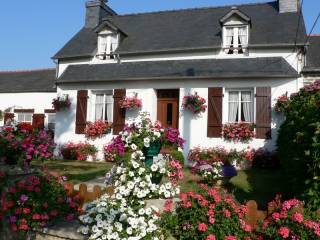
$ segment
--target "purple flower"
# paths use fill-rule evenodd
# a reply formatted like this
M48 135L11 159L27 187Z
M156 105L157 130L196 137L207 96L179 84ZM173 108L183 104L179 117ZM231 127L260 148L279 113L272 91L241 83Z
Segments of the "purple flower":
M12 223L13 223L17 221L17 220L16 216L10 216L9 220L11 224Z
M28 196L27 196L23 194L20 196L20 199L22 202L26 202L28 200Z

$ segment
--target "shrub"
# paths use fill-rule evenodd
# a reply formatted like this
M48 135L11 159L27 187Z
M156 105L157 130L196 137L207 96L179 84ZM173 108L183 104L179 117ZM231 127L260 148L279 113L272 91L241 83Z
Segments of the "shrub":
M222 135L223 138L228 141L237 141L246 143L250 141L255 136L254 131L254 125L246 123L240 122L242 123L234 123L226 124L223 126Z
M54 223L59 219L73 220L78 212L78 204L76 198L69 197L66 195L66 191L60 182L52 176L33 175L16 182L5 191L2 207L2 211L7 220L12 232L22 236L31 230L38 230L48 226L50 224Z
M314 221L311 217L307 215L303 209L303 202L296 199L293 199L282 202L278 196L275 200L269 203L269 213L267 217L264 221L259 231L261 236L263 236L263 239L304 239L318 239L320 236L320 223L319 219Z
M178 202L174 213L168 206L162 216L162 224L163 228L168 230L172 235L178 239L192 239L196 240L211 239L246 239L251 239L252 233L252 229L250 225L246 223L245 219L247 210L246 206L237 204L231 195L223 190L216 188L209 188L202 184L202 190L198 194L191 192L180 194L180 202Z
M61 154L62 155L64 159L71 160L76 160L83 161L87 160L88 156L92 156L94 160L98 151L96 147L95 146L88 143L84 143L80 142L81 143L74 143L70 142L63 145L60 150Z
M277 101L275 105L275 111L279 113L281 113L282 111L282 113L286 112L288 106L290 102L290 100L287 95L287 94L288 93L284 94L277 98Z
M178 150L174 150L170 152L170 155L175 159L183 166L185 162L185 158L184 157L183 152L182 152Z
M279 158L277 152L273 151L274 152L261 148L255 151L252 163L252 166L256 168L269 169L279 168L280 164Z
M44 160L52 157L55 145L51 134L43 130L33 130L31 125L27 123L23 123L15 126L5 126L0 129L0 155L4 161L8 164L16 164L19 160L24 161L28 166L33 158L34 159Z
M85 134L86 138L88 138L93 139L102 137L105 134L110 133L112 127L112 123L101 120L98 120L94 122L88 122L85 129Z
M319 178L320 174L320 80L312 84L301 89L297 94L291 95L289 104L285 113L286 118L280 128L277 143L279 156L281 160L281 163L286 171L289 183L288 185L293 193L300 194L304 193L303 198L308 201L309 205L315 209L320 206L320 192L316 190L320 188Z
M206 102L206 100L198 95L196 92L195 94L186 96L184 96L183 100L182 107L184 110L188 110L195 114L198 114L205 111L207 107Z

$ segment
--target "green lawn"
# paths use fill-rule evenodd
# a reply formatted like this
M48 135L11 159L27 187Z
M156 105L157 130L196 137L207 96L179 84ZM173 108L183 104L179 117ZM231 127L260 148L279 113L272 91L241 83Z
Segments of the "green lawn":
M254 200L257 202L260 209L264 209L267 207L267 203L275 197L277 193L282 193L285 198L288 194L285 181L284 173L279 169L270 170L256 169L252 169L244 171L238 171L238 176L232 178L230 182L226 187L229 192L233 193L236 198L239 202L244 203L250 200ZM185 178L182 184L181 189L183 191L198 191L197 181L199 180L186 169L185 172Z
M55 160L48 160L43 163L39 161L33 161L31 165L41 167L43 166L47 167L49 171L54 171L59 172L59 174L67 177L68 181L75 183L86 181L93 179L97 177L104 176L108 170L112 168L112 163L102 162L90 162L71 160L62 160L59 159Z

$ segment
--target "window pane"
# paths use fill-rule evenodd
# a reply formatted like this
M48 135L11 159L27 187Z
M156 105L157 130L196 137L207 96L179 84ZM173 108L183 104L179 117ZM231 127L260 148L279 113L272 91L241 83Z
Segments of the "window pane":
M237 91L230 91L229 93L229 97L228 116L228 122L234 122L238 121L238 115L239 97L239 92Z
M55 114L48 114L48 123L55 123Z
M242 100L241 109L241 121L248 122L252 122L253 111L252 96L252 92L248 91L245 91L241 92L241 102Z
M23 122L24 120L24 114L20 113L19 115L18 113L18 122Z
M103 115L104 107L104 94L98 94L96 95L95 110L95 120L102 120L104 119Z
M168 103L167 106L167 123L168 125L172 125L172 123L173 115L172 117L173 111L173 105L172 103Z
M25 114L25 122L32 122L32 114Z

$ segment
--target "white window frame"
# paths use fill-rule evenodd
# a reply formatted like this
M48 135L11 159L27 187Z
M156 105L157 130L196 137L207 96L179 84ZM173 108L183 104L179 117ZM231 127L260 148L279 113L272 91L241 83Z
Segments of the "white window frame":
M249 26L247 25L243 25L225 25L223 28L223 48L227 54L228 52L229 54L229 50L233 50L233 54L238 53L239 53L241 49L243 53L245 52L248 46L249 38ZM239 45L239 28L246 28L246 40L244 44L242 43L240 48ZM227 29L233 29L233 42L232 47L227 45Z
M49 129L49 124L52 123L54 124L54 128L51 130L55 130L56 122L56 113L45 113L46 115L45 114L46 118L45 122L46 128L47 129ZM50 116L54 116L55 121L53 122L49 122L49 118Z
M118 48L119 44L119 34L110 32L112 33L102 33L98 35L98 56L103 58L105 58L103 57L111 59L110 58L113 52ZM105 47L105 49L103 49L104 45L104 41L106 42ZM113 50L112 47L112 46L115 46Z
M105 116L106 112L106 105L109 104L113 107L111 107L112 110L110 116L111 119L106 120L106 121L111 122L113 122L113 108L114 104L113 95L113 90L107 90L103 91L92 91L93 100L92 105L92 115L90 119L93 121L99 120L97 119L96 118L96 105L97 95L104 95L103 103L103 116ZM111 96L112 101L108 102L107 100L107 96ZM103 120L105 120L104 118Z
M237 123L237 122L230 122L229 119L229 92L238 92L238 105L239 103L238 109L241 109L241 103L244 101L241 101L241 92L251 92L251 96L252 112L251 114L252 122L249 123L254 123L256 118L256 112L255 93L255 88L226 88L225 90L224 88L224 93L225 97L223 102L223 110L224 114L223 115L224 123ZM238 111L238 123L240 122L241 122L241 111Z
M29 112L18 112L14 114L17 114L17 118L16 118L18 123L28 123L32 124L33 120L33 113ZM26 121L26 116L29 115L31 116L31 120L30 121ZM23 116L23 121L19 121L19 116Z

